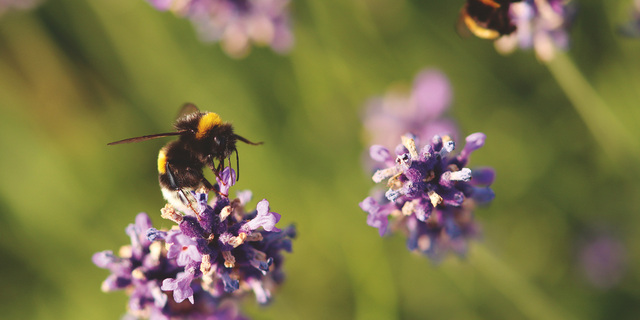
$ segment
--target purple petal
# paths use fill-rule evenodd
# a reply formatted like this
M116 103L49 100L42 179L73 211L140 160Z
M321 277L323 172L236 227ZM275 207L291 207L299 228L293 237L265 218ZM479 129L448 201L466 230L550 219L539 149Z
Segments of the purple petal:
M474 133L466 137L466 143L462 151L459 156L459 159L464 162L467 160L472 152L480 148L484 145L486 137L485 133L477 132L479 133Z
M370 147L370 156L374 161L381 162L385 163L383 162L393 161L394 159L391 154L387 148L381 145L374 145Z
M173 291L173 294L175 302L179 303L187 299L193 304L194 303L193 296L193 291L191 287L191 282L194 278L194 274L188 271L177 273L176 279L170 278L163 280L161 289L165 291Z
M269 212L269 203L265 198L257 204L257 213L256 217L245 224L242 228L247 231L256 229L259 227L263 227L264 230L269 231L280 231L280 229L276 228L275 225L281 218L280 214L273 212Z
M492 201L495 197L495 193L493 191L490 187L474 187L472 192L471 197L476 203L481 205L486 204L487 204Z
M167 258L172 259L176 259L177 266L185 266L192 262L199 262L202 260L202 256L197 248L197 242L178 231L173 230L168 233L167 242L170 245L167 252Z
M135 224L129 224L125 230L127 234L131 239L133 254L138 257L142 256L143 247L147 247L150 245L150 241L147 238L146 233L148 229L152 227L152 223L150 219L146 213L139 213L135 219Z
M388 226L389 223L387 217L383 215L379 215L369 214L367 217L367 224L372 227L377 228L381 237L386 233Z
M229 190L229 188L233 186L235 184L236 178L236 174L234 170L229 167L226 167L220 175L220 179L216 178L217 181L220 188L220 192L223 194L228 194Z
M148 215L145 213L140 213L136 216L135 221L135 223L137 230L144 231L145 231L152 227L152 222Z
M112 264L119 260L119 258L115 256L111 250L108 250L104 251L95 253L92 257L92 262L97 266L104 269L108 269Z
M480 168L474 168L472 172L472 177L471 184L476 185L491 185L493 182L495 178L495 174L496 174L494 169L489 167L482 167Z
M372 227L378 228L380 236L382 236L386 233L389 221L387 217L390 212L390 205L380 206L372 197L368 197L358 204L361 209L368 213L367 220L367 224Z
M265 289L260 281L256 279L252 278L247 280L248 283L254 292L256 296L256 300L261 304L266 304L269 302L271 294L269 290Z
M119 290L121 290L125 288L131 284L131 279L129 278L124 278L119 276L115 274L111 274L105 279L101 285L101 290L104 292L109 292Z
M363 200L363 201L359 203L360 208L364 211L370 213L373 211L371 210L377 210L378 205L376 201L373 197L368 197Z

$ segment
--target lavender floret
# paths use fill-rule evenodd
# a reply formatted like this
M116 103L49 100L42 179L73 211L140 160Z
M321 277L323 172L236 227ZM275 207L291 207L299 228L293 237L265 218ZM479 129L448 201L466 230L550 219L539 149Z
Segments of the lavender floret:
M495 196L490 187L496 173L490 168L481 168L476 171L466 167L471 153L483 146L486 136L480 132L467 136L465 148L459 154L454 156L455 143L448 137L433 136L430 143L418 150L417 137L408 134L402 137L402 144L396 148L397 154L394 162L391 161L391 153L380 146L371 146L371 152L377 161L381 162L387 166L374 173L373 180L377 183L387 181L388 190L383 195L368 197L360 203L361 209L368 213L367 224L378 229L381 236L399 230L407 234L409 250L421 252L434 259L438 260L449 250L462 254L466 253L467 239L478 236L479 230L473 219L473 210L476 205L489 203Z
M141 318L158 319L191 319L195 320L214 319L246 319L239 314L234 301L228 296L214 296L197 285L191 283L189 271L177 263L178 260L168 258L166 250L161 240L172 237L169 233L152 228L150 218L144 213L140 213L136 218L135 224L131 224L125 229L131 240L131 245L123 246L120 250L119 255L115 255L112 251L105 251L94 254L92 260L98 267L107 269L112 272L103 283L102 290L106 292L124 290L130 295L125 319L137 319ZM163 291L165 287L171 287L174 298ZM191 302L179 303L173 302L190 298ZM178 279L171 282L174 278Z
M250 199L250 193L242 192L241 198L229 199L226 195L229 189L235 182L235 172L229 168L225 168L218 181L221 193L209 203L207 193L194 193L194 197L198 200L196 216L183 216L178 227L168 232L167 239L169 246L168 257L177 259L177 265L185 265L186 273L164 281L162 289L172 291L177 302L187 299L193 299L188 283L202 283L202 287L213 294L236 293L249 290L253 291L258 301L263 304L270 300L272 288L284 278L281 270L282 258L281 251L291 251L291 240L295 235L295 230L292 226L280 231L276 226L281 216L277 213L270 211L269 202L265 199L258 202L256 210L246 213L243 205ZM169 217L176 216L168 211L176 210L167 205L163 211L163 216Z

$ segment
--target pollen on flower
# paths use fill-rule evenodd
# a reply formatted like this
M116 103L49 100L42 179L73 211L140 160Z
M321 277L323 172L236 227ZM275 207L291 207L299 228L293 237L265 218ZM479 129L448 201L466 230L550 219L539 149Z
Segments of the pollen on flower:
M443 202L443 198L435 192L433 191L429 191L428 194L428 196L431 202L432 206L436 207L438 205Z
M126 259L126 258L130 258L132 255L132 247L129 245L124 245L126 246L121 246L118 253L119 256Z
M146 277L143 270L139 268L137 268L133 270L132 273L131 272L133 278L137 279L142 280L146 279Z
M225 206L222 210L220 214L220 220L223 221L232 213L232 208L229 204L229 206Z
M370 226L378 228L381 235L387 234L388 229L406 232L408 239L407 245L410 250L417 250L434 259L438 259L449 250L462 254L466 249L466 240L477 235L478 230L472 218L472 211L479 199L485 203L493 199L493 193L489 187L493 180L492 170L487 168L479 169L480 180L472 179L474 171L466 167L470 153L480 148L484 142L485 134L478 133L469 136L463 152L454 156L455 142L448 137L435 136L422 148L422 152L417 152L418 140L410 135L403 136L396 150L398 154L395 162L388 161L388 157L376 157L380 154L390 154L389 150L380 150L381 146L374 146L371 153L387 167L378 170L374 175L374 181L381 182L387 179L387 190L382 197L369 197L360 203L360 207L368 213L367 222Z
M407 149L409 151L410 157L413 160L418 159L418 153L416 148L415 141L414 139L407 136L408 135L404 135L401 137L402 143Z
M212 265L211 260L211 256L209 255L203 255L202 258L200 269L203 274L207 274L212 271L211 270Z
M235 266L236 260L235 258L230 251L223 251L222 254L224 258L224 266L227 268L232 268Z
M397 167L392 167L384 169L383 169L376 171L372 178L373 181L377 183L381 182L385 179L395 176L401 173L401 169Z
M182 222L183 218L182 214L177 213L175 209L171 204L167 203L161 210L161 217L165 219L167 219L179 224Z
M414 213L416 204L419 200L418 199L414 199L414 200L407 202L404 204L401 211L403 215L408 216L409 216Z
M235 248L244 243L247 238L247 234L245 233L240 233L239 235L231 238L228 242L228 244L232 245Z

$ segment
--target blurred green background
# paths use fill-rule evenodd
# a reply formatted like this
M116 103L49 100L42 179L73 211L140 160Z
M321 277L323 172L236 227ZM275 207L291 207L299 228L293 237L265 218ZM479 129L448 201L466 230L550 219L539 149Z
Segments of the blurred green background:
M579 1L579 12L571 33L571 51L549 67L537 61L533 52L517 52L507 57L497 54L491 42L457 36L454 25L463 1L381 0L293 0L292 7L296 45L290 55L279 56L267 48L257 48L244 60L227 58L218 45L200 43L189 21L155 10L143 0L49 0L32 12L7 12L0 21L0 319L116 319L125 313L126 297L122 292L106 294L99 289L108 272L90 263L93 252L116 249L130 241L123 231L139 211L149 212L157 228L172 226L158 216L164 203L157 184L156 153L169 139L109 147L107 142L135 136L169 131L180 105L188 100L233 122L238 133L252 140L266 142L261 147L239 146L243 174L235 190L252 189L255 201L267 197L273 210L282 214L281 226L295 222L300 233L284 266L288 277L271 306L261 309L251 297L242 306L255 319L635 319L640 318L640 231L640 147L640 40L618 37L616 27L629 19L629 0ZM392 86L410 87L414 74L426 67L438 68L450 77L455 99L450 115L459 123L463 135L482 130L488 137L484 148L475 153L470 166L493 166L497 172L494 204L475 213L484 230L483 241L473 245L466 259L451 256L438 265L406 250L403 236L380 238L358 205L374 185L360 160L368 147L361 123L362 107L370 97L382 95ZM622 278L606 288L588 282L579 259L581 247L597 234L615 237L626 248Z

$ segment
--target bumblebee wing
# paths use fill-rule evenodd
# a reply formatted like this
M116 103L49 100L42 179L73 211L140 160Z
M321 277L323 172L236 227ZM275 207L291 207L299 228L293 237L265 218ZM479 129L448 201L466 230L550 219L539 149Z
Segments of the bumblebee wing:
M200 111L196 105L192 103L185 103L180 109L177 115L176 119L179 119L189 114L200 112Z
M125 139L109 143L107 144L110 145L115 145L120 144L137 142L149 140L157 138L171 136L180 135L186 132L184 131L178 131L176 132L163 133L148 135Z

